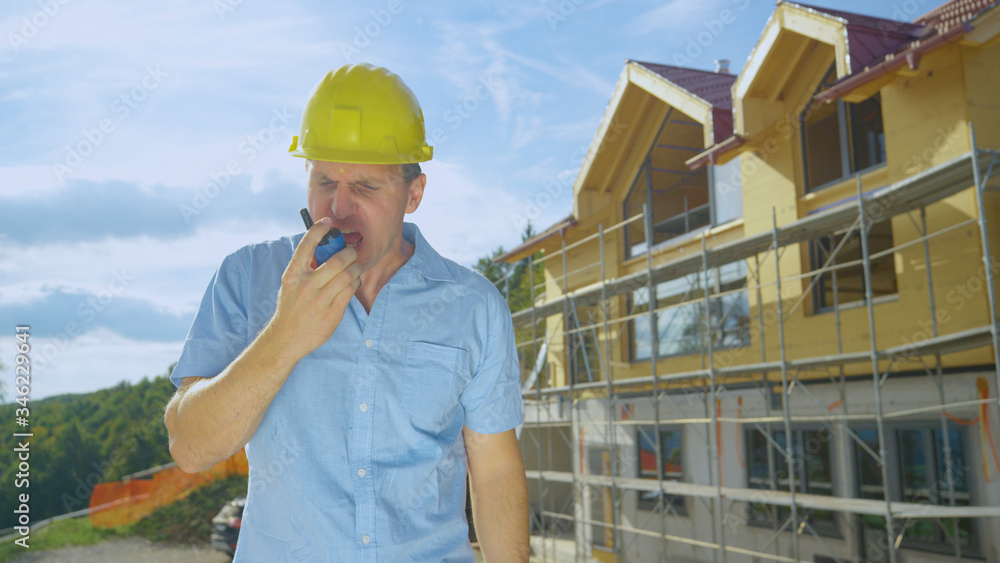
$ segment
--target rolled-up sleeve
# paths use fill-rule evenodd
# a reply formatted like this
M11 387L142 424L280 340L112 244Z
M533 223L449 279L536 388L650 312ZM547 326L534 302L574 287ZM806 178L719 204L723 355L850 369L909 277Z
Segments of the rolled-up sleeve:
M242 253L238 251L226 257L209 284L185 341L180 358L169 379L178 387L183 377L214 377L223 371L248 345L247 309L244 299L247 283L247 275Z
M514 332L510 313L502 298L496 292L494 298L489 300L488 313L490 320L481 359L471 381L462 392L461 402L465 412L465 425L473 431L485 434L500 433L514 428L523 422L522 403L520 381L520 370Z

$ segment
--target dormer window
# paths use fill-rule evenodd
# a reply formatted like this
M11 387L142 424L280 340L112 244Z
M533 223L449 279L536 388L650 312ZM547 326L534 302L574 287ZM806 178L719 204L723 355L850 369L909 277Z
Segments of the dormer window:
M800 118L806 191L814 191L839 181L853 174L884 165L886 158L880 94L875 95L859 103L850 103L839 100L828 104L809 103ZM816 90L816 94L833 85L836 79L835 67L832 66Z

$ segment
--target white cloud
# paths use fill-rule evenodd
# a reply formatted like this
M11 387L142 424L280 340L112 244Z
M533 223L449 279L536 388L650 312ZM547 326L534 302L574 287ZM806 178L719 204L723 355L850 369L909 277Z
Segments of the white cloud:
M42 197L50 195L62 185L50 166L40 165L20 165L14 166L0 167L0 197Z
M59 244L34 245L30 247L8 244L0 248L0 277L9 280L0 293L0 303L15 301L19 298L29 300L39 299L51 293L43 288L77 288L81 291L95 291L107 286L114 273L123 271L133 278L119 295L148 301L163 309L184 313L195 309L212 275L225 256L245 245L296 233L298 217L293 215L286 224L271 223L246 225L233 224L221 225L217 229L203 230L185 238L164 240L140 237Z
M66 393L82 393L113 386L124 379L137 384L143 377L152 377L166 373L168 367L178 359L184 342L148 342L132 340L104 328L97 328L73 339L36 337L31 339L33 374L30 397L35 400L54 395ZM0 348L10 350L13 345L13 336L4 336ZM10 398L10 388L5 385L5 395Z
M466 266L471 266L481 257L502 245L509 249L520 242L518 226L513 217L524 214L525 203L498 186L498 179L478 176L472 170L445 162L433 161L424 166L429 180L420 208L406 220L416 223L431 245L442 255Z
M522 71L510 63L511 57L499 43L497 36L513 27L509 25L486 24L473 26L460 25L438 21L442 39L441 47L434 57L440 75L456 87L456 97L459 101L471 94L485 81L491 85L490 97L494 105L501 124L508 122L515 107L536 108L544 97L543 92L534 91L524 85L527 81Z
M688 31L692 25L701 23L701 19L709 14L718 11L721 0L704 0L697 2L692 2L688 0L669 0L635 18L630 26L637 34L644 34L656 31Z
M540 72L549 77L576 88L585 88L604 97L609 96L615 84L605 79L586 65L576 62L566 62L566 64L555 64L509 51L497 49L497 52L503 54L526 67Z

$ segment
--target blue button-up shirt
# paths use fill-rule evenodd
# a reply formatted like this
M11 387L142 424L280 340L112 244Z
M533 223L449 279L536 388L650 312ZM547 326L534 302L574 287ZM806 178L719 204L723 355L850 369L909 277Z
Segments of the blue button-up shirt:
M465 513L467 459L462 431L464 425L479 433L499 433L523 422L518 363L510 314L502 296L486 278L439 255L426 242L415 225L404 223L403 236L415 245L414 253L381 290L368 314L354 297L331 339L299 362L275 397L246 449L250 467L249 488L235 561L473 561ZM280 279L302 235L244 247L226 258L210 283L171 378L176 386L184 376L212 377L222 372L251 342L274 314Z

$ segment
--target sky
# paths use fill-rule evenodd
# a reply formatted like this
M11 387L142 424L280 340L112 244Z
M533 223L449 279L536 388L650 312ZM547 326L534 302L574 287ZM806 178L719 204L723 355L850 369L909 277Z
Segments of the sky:
M235 0L157 0L129 3L107 0L5 0L0 7L0 363L0 391L13 400L15 326L30 325L31 399L90 391L165 373L177 357L207 284L223 258L244 245L302 232L298 210L306 203L303 161L286 154L310 91L327 72L343 65L370 62L399 74L420 100L435 158L422 166L429 179L421 207L410 217L436 251L468 267L498 247L516 247L529 219L538 232L572 211L572 185L627 59L713 70L715 59L729 59L732 72L739 73L775 7L772 0L503 0L346 2ZM813 0L813 4L893 19L911 20L942 3L936 0Z

